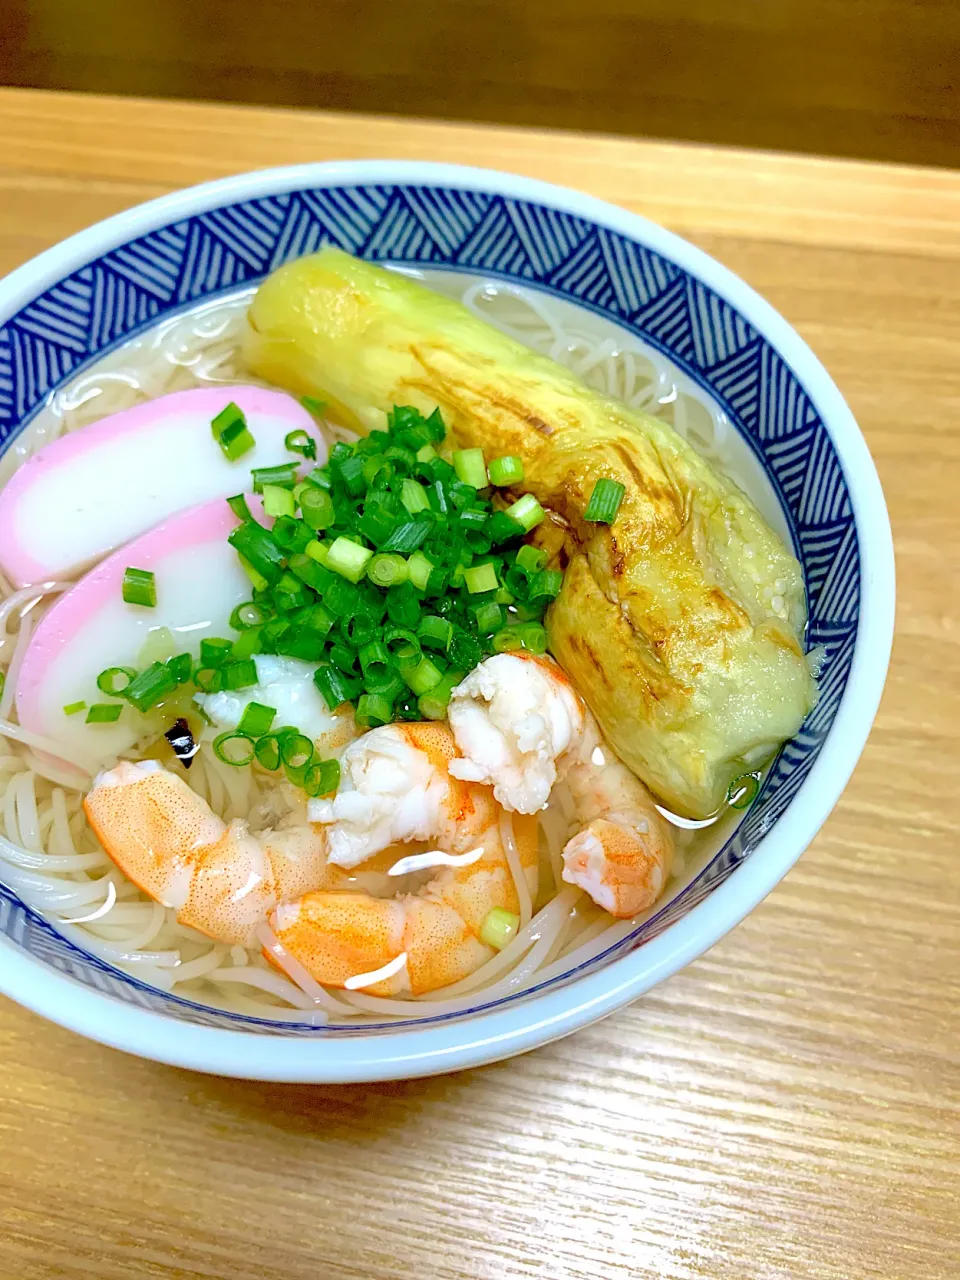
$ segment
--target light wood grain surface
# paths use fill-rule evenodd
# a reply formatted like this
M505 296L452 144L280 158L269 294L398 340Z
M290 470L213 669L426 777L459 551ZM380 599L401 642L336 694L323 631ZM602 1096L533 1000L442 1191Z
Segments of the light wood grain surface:
M619 1280L625 1278L946 1280L960 1275L958 1006L960 958L960 175L591 137L261 110L0 92L0 271L96 219L179 185L264 165L339 157L408 156L492 165L583 188L683 232L746 278L783 312L825 361L859 418L884 480L899 556L900 602L893 665L875 730L851 785L813 847L765 903L708 955L625 1011L558 1044L505 1064L429 1081L333 1088L262 1085L209 1079L131 1059L54 1028L9 1003L0 1004L0 1274L7 1280L61 1277L250 1280L500 1280Z

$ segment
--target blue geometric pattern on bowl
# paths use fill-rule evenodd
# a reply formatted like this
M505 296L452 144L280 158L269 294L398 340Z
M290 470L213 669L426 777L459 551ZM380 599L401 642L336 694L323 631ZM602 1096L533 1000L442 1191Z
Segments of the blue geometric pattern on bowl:
M860 568L857 534L844 477L828 433L799 381L777 352L733 307L679 265L626 236L545 206L469 190L406 186L354 186L305 190L231 204L159 229L92 261L35 298L0 330L0 448L24 424L52 390L86 364L159 319L202 300L255 282L276 266L331 242L364 259L483 273L541 289L608 317L660 350L719 401L757 456L782 500L805 576L810 614L808 642L824 648L819 702L796 737L782 749L745 821L707 867L677 896L604 956L589 962L590 970L654 937L708 895L751 852L788 806L813 765L838 710L850 669L857 634ZM219 1012L151 988L80 951L0 886L0 932L46 964L122 1001L204 1025L308 1036L367 1034L374 1028L312 1028ZM408 1027L467 1015L460 1014L406 1021ZM478 997L478 1009L503 1004Z

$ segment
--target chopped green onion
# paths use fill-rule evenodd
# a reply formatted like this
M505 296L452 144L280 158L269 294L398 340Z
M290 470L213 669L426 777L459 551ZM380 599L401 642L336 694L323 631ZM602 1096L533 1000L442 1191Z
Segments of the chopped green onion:
M367 566L373 555L372 551L357 544L344 536L339 536L331 545L326 564L327 568L355 584L362 578Z
M344 703L352 700L359 692L360 682L348 676L330 663L316 667L313 678L315 685L323 697L330 710L335 710Z
M365 693L359 698L356 708L355 717L358 724L365 727L375 727L389 723L392 718L392 702L380 694Z
M522 458L512 455L507 455L492 460L489 464L488 469L490 483L499 487L506 487L521 483L525 478Z
M545 570L533 574L530 579L529 598L532 601L539 599L554 599L559 592L562 585L563 575L559 570Z
M333 615L321 602L314 604L296 615L296 620L300 627L307 631L315 633L322 637L327 636L334 625L335 620Z
M452 458L453 466L459 480L466 484L472 485L476 489L486 488L488 481L483 450L478 447L454 451Z
M155 577L154 572L130 567L126 567L122 583L122 598L127 603L152 608L156 606L157 598Z
M527 493L509 507L504 514L521 525L524 531L528 533L537 525L545 519L546 514L542 506L532 494Z
M466 631L456 628L448 652L448 657L452 666L467 671L471 670L480 662L482 655L482 648L476 639Z
M416 457L417 461L424 464L431 462L438 457L437 451L431 443L426 443L417 450Z
M329 545L313 538L304 548L304 553L321 565L325 565L329 555Z
M324 490L311 485L300 494L299 502L303 519L310 529L316 531L323 530L331 526L335 520L335 511L333 502L329 494Z
M269 585L268 580L253 567L253 566L242 554L238 553L238 559L243 569L255 590L261 591L266 589Z
M422 655L420 642L417 636L412 630L402 627L388 627L384 629L383 640L393 662L398 668L416 666L419 662Z
M280 515L275 520L271 532L275 542L285 553L302 552L312 540L312 532L304 522L289 515Z
M297 481L297 463L291 462L264 468L254 468L251 473L252 474L254 493L262 493L266 486L278 486L292 489Z
M472 594L477 594L489 591L495 591L499 585L495 567L492 563L488 562L467 569L464 574L464 580L467 590Z
M477 631L481 635L488 635L497 631L501 626L503 619L502 611L499 605L492 601L488 601L472 608Z
M121 704L117 703L107 704L95 703L90 706L85 717L85 723L112 723L119 719L123 708Z
M310 738L298 731L290 734L283 736L280 745L280 754L282 762L294 768L299 768L310 761L314 752L313 744Z
M191 679L193 664L190 653L185 652L167 659L167 667L172 677L178 685L186 683Z
M417 630L417 636L423 645L445 652L451 641L453 633L453 625L448 619L433 615L424 615L420 620Z
M522 625L519 630L523 647L529 651L539 655L547 651L548 644L547 632L539 622L529 622Z
M295 504L292 492L287 488L272 484L264 484L262 492L264 513L269 517L277 518L283 516L293 517L295 512Z
M139 673L123 690L123 697L142 713L150 709L175 690L178 686L177 679L167 665L158 661Z
M255 744L253 738L246 734L237 730L233 730L222 733L214 739L212 746L214 753L219 760L229 765L239 767L250 764L255 757Z
M517 552L515 562L518 568L528 575L536 573L543 569L547 561L547 552L530 544L524 544Z
M258 683L258 677L256 665L252 659L248 658L241 661L234 661L226 663L220 670L221 674L221 688L231 691L254 686Z
M374 555L367 568L367 578L378 587L386 588L393 585L399 585L406 581L409 575L408 563L403 557L397 554L380 554Z
M523 644L520 632L521 628L515 625L508 625L495 633L492 639L493 648L495 653L513 652L522 648Z
M255 440L248 427L242 410L232 401L211 421L212 435L229 461L235 461L255 447Z
M423 552L419 550L409 557L407 563L409 579L418 590L425 590L434 566L433 564Z
M479 936L484 943L498 951L502 951L517 933L520 922L520 916L501 907L494 907L487 914L482 923Z
M429 691L421 695L418 700L418 709L424 718L430 720L445 720L452 691L463 679L465 672L451 669L445 672L441 680Z
M255 756L257 761L261 766L269 771L276 771L280 765L280 738L274 733L265 735L257 739L255 749Z
M423 657L416 667L401 669L401 675L413 693L419 696L433 689L440 681L443 673L429 658Z
M305 429L297 429L286 434L284 443L287 450L295 452L311 460L316 460L317 455L316 442Z
M415 591L409 581L407 583L391 587L387 590L387 612L391 622L398 626L415 628L418 623L421 611L420 604Z
M421 520L398 524L391 532L382 545L381 551L408 554L418 550L430 535L431 525Z
M194 682L199 690L204 693L215 693L220 691L222 687L222 673L220 669L214 668L199 668L194 674Z
M358 657L364 675L373 675L385 677L389 674L390 660L389 652L380 640L374 640L364 645L359 651Z
M595 522L612 523L615 519L625 493L625 485L605 477L596 481L584 514L584 520Z
M403 480L401 490L401 503L412 517L421 511L429 509L429 503L425 489L421 484L408 477Z
M245 495L240 494L227 498L226 500L233 513L241 520L252 520L253 518L246 501Z
M246 522L228 534L228 541L243 558L260 576L263 582L261 589L276 582L281 574L285 556L269 531L255 522Z
M266 620L266 615L259 605L249 600L237 606L230 615L229 624L232 630L241 631L259 625Z
M230 640L217 637L211 638L202 638L200 648L200 664L205 667L221 667L230 655L233 645Z
M300 398L301 405L309 412L315 416L320 417L326 407L326 403L318 398L309 395L305 395Z
M103 670L97 677L96 682L99 691L109 696L116 697L122 696L137 674L135 668L125 667L114 667Z
M245 709L237 726L237 731L255 738L263 736L270 728L276 715L276 709L252 700Z
M239 661L263 652L263 626L257 626L248 628L242 632L234 644L231 656L234 660Z
M313 797L327 795L336 791L340 782L341 769L339 761L332 759L313 763L305 773L304 788L309 796Z
M727 800L730 807L738 810L745 809L751 805L756 798L760 787L759 775L752 773L746 773L736 778L731 784L727 793Z
M83 700L63 705L63 711L66 716L71 716L85 709L87 705ZM99 704L102 705L110 705L108 704Z

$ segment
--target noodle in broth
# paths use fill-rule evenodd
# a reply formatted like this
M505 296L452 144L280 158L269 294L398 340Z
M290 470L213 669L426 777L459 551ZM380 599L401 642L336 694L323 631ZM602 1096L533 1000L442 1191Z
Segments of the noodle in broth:
M0 713L0 880L80 948L153 986L200 1003L262 1018L324 1024L331 1019L402 1018L457 1012L563 974L630 934L637 921L616 921L561 879L561 850L571 831L572 804L559 785L540 821L541 887L531 902L506 814L502 833L522 908L519 930L506 946L472 974L451 986L405 1001L319 987L266 931L260 935L276 963L256 949L218 943L178 923L174 913L141 893L102 851L85 818L81 803L94 766L15 723L17 671L33 629L43 612L71 582L47 582L16 591L0 575L0 668L5 674ZM590 386L671 423L704 457L739 480L735 436L724 413L659 354L613 326L527 290L487 280L435 272L424 282L461 300L481 318L578 373ZM198 386L256 382L239 362L240 339L251 289L163 322L113 352L55 394L0 458L0 487L23 461L56 437L158 396ZM187 781L225 821L240 817L266 825L286 816L271 776L255 769L233 769L216 758L205 735ZM716 845L719 831L679 831L673 882L689 873L692 852L700 863ZM398 883L376 873L355 873L354 885L385 897ZM149 755L149 743L141 743L130 759Z

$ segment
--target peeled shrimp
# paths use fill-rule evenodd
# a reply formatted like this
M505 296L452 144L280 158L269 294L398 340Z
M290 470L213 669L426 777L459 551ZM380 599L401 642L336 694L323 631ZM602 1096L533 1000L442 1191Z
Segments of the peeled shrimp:
M386 900L363 893L316 891L276 908L269 923L280 944L317 982L336 987L358 987L375 994L427 993L463 979L495 954L479 937L488 914L497 907L517 914L520 902L515 874L523 875L528 895L536 892L538 856L536 819L520 815L513 819L512 850L500 824L504 812L488 787L454 777L451 767L457 750L448 726L434 723L391 724L368 732L344 752L340 790L333 800L311 801L307 813L313 821L326 824L329 863L344 867L353 867L395 842L432 840L441 845L442 868L420 892ZM519 866L511 869L511 856L517 856Z
M664 888L673 858L673 838L647 790L603 741L596 721L559 666L550 659L503 653L485 660L453 691L449 711L450 724L462 758L451 762L453 776L493 786L496 799L508 810L530 814L544 806L558 777L569 787L579 828L563 849L563 880L584 889L597 904L614 916L628 918L652 906Z
M130 880L163 905L175 909L178 921L224 943L251 945L256 931L279 902L297 898L312 889L337 887L346 880L344 873L328 864L324 829L302 824L253 835L242 819L225 824L198 793L154 760L124 762L99 775L83 803L86 815L105 850Z

